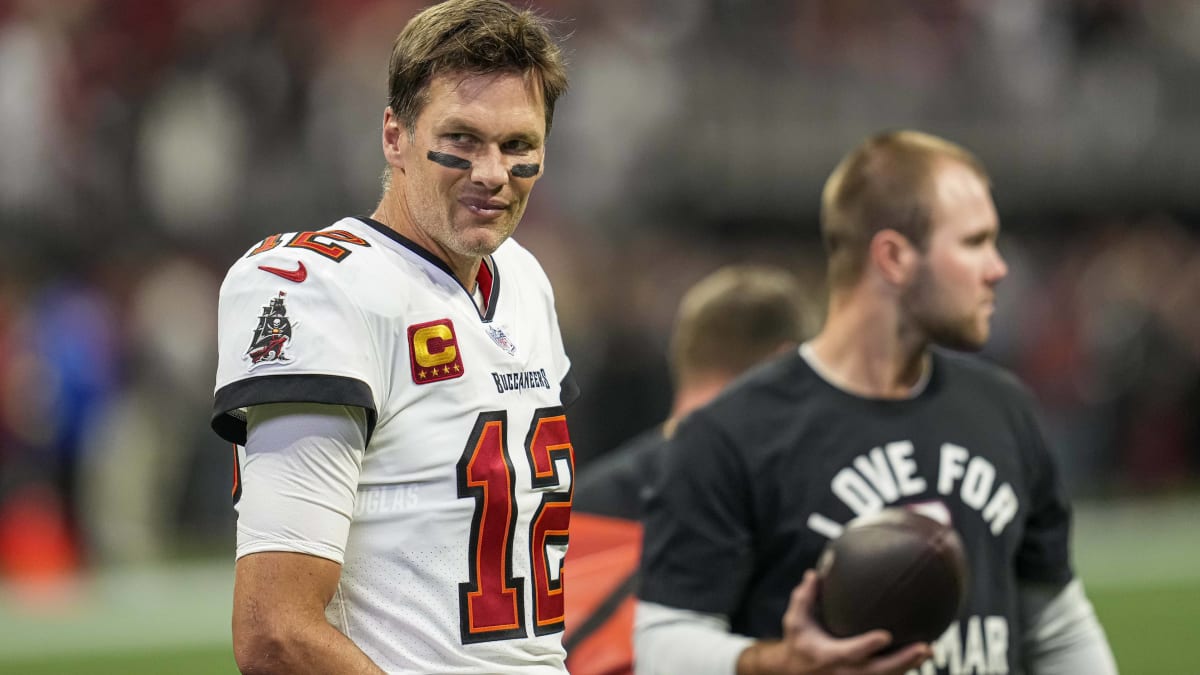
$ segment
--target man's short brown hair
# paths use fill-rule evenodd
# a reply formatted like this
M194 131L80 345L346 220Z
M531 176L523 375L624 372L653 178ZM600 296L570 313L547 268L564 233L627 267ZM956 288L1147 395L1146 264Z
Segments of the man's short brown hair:
M932 178L936 165L946 161L956 161L968 166L986 183L990 182L982 163L965 148L936 136L916 131L901 130L882 133L868 138L841 160L827 181L823 190L820 216L822 237L828 257L828 281L831 288L853 285L861 278L871 240L881 230L894 229L922 250L927 245L931 218Z
M805 337L805 311L797 279L782 269L760 265L736 265L721 268L707 276L689 289L680 304L669 349L672 374L677 386L694 375L713 373L734 376L763 360L787 344L799 344Z
M429 83L435 75L458 72L476 74L503 72L532 73L541 85L544 100L546 134L550 131L556 101L566 91L568 83L563 56L548 27L548 21L529 10L519 11L501 0L450 0L427 8L411 19L395 40L389 64L389 106L397 118L402 119L411 135L414 131L416 119L426 103Z

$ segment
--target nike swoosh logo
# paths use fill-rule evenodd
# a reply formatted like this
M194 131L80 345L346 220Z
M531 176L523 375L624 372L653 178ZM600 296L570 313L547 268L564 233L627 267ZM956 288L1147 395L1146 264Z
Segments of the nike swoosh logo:
M289 270L267 266L259 266L258 269L271 273L293 282L300 283L304 281L307 277L307 271L302 261L298 263L298 268L295 270Z

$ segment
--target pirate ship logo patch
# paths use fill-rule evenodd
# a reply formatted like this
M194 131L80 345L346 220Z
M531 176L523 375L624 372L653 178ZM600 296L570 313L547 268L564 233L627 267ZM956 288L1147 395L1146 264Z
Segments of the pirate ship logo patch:
M285 350L289 347L292 337L293 324L287 316L285 304L286 292L279 291L278 296L270 299L269 304L264 306L250 344L243 358L249 361L249 370L268 363L287 363L293 360Z

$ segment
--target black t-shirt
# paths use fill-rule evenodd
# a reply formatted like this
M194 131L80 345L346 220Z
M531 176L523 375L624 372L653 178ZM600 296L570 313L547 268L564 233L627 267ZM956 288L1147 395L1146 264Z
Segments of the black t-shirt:
M1073 578L1068 556L1070 511L1034 414L1031 396L1011 375L971 357L934 351L928 384L915 398L904 400L867 399L849 394L824 381L797 353L759 368L682 423L664 453L661 475L646 506L641 598L658 604L728 616L734 632L758 638L778 638L790 592L845 522L883 507L931 502L943 504L967 549L971 573L969 594L958 620L934 647L939 672L1021 672L1020 625L1016 594L1018 580L1062 584Z
M635 436L600 458L578 470L572 508L576 511L640 521L643 496L658 478L658 468L667 441L662 425L658 425Z

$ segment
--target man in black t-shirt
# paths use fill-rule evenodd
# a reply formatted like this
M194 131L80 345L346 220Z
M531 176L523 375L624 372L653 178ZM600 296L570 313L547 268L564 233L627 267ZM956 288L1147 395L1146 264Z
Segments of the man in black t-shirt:
M988 339L996 286L1008 271L996 247L999 225L985 170L976 158L958 145L918 132L902 131L873 136L844 158L826 184L822 200L822 232L829 258L830 307L824 328L792 356L760 368L684 421L669 446L644 517L645 537L635 643L639 673L838 674L1030 673L1036 675L1115 674L1110 647L1069 561L1069 507L1036 419L1031 396L1012 376L975 358L941 350L978 351ZM884 630L839 640L822 631L812 614L818 584L812 571L821 550L852 519L895 505L917 508L952 522L964 541L971 567L971 587L958 619L938 640L876 655L891 639Z

